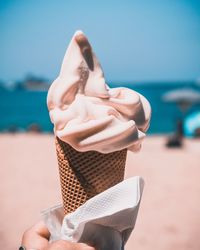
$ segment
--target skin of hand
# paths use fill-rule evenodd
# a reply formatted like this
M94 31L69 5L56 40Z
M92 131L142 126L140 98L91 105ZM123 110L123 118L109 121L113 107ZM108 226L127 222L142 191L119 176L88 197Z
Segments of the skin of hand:
M24 232L22 239L22 245L28 250L95 250L95 248L83 243L75 243L63 240L60 240L49 243L50 234L48 230L43 222L39 222L33 226L29 229Z

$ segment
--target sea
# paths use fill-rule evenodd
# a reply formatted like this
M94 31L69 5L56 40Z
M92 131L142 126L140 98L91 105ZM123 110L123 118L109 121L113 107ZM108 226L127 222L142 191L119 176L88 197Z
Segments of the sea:
M47 92L45 91L12 90L0 89L0 132L24 132L30 129L34 124L44 133L50 133L53 131L53 127L50 121L46 103ZM181 88L187 88L189 87L194 89L200 91L200 86L192 82L185 82L183 83L179 82L147 83L143 84L135 83L120 83L120 85L112 81L108 86L113 87L123 86L130 88L144 95L150 102L152 109L152 113L151 124L148 133L151 134L166 134L174 132L176 127L176 122L181 118L183 118L183 114L175 103L168 103L163 101L163 95L169 91ZM200 109L200 104L191 107L184 116Z

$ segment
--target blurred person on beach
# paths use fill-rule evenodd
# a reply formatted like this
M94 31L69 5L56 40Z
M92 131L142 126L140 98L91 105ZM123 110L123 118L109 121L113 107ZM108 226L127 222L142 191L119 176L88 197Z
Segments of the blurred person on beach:
M63 240L58 240L51 243L49 242L50 234L50 233L43 222L41 220L29 229L24 232L22 239L22 246L18 249L21 250L71 250L95 250L95 248L83 243L74 243L69 241Z

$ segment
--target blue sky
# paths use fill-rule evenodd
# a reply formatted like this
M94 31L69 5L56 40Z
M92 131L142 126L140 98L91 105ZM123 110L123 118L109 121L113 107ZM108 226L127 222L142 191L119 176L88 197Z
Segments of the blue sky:
M147 81L194 80L200 77L200 1L188 0L164 0L160 1L152 0L120 0L83 1L71 0L44 1L34 0L0 0L0 79L7 81L21 79L28 73L53 79L57 76L66 48L74 32L78 29L83 30L88 37L101 63L108 81Z

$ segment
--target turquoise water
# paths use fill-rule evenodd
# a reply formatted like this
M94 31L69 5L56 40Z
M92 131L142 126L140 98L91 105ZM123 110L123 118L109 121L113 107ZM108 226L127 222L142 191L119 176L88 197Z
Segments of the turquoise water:
M6 131L14 127L22 131L27 129L31 124L35 123L39 125L43 131L50 132L52 131L52 126L50 122L46 105L46 92L37 92L21 90L16 91L12 91L0 90L0 131ZM182 116L182 115L178 108L173 104L164 103L161 98L163 94L170 90L178 88L182 86L181 84L170 84L166 83L160 84L148 84L138 85L122 84L139 92L145 96L150 102L152 107L152 116L151 125L149 131L150 134L167 133L174 131L176 120ZM200 105L196 105L188 112L190 113L196 110L200 110ZM193 85L192 87L200 90L197 86ZM111 83L110 86L114 87L116 84Z

